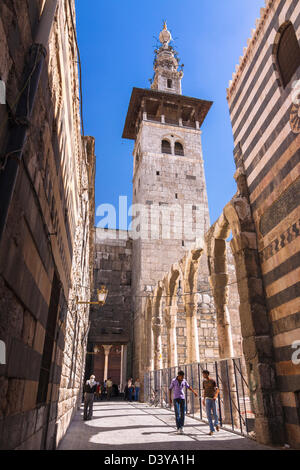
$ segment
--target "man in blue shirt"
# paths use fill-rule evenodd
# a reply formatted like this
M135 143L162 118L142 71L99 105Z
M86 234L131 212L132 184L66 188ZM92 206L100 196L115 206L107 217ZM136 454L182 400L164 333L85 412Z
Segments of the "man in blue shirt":
M179 370L177 377L173 379L170 385L169 390L169 397L170 405L172 405L172 389L174 396L174 404L175 414L177 429L177 434L183 434L183 430L185 417L185 399L184 388L189 389L196 397L198 396L197 392L193 390L188 383L184 378L184 372Z

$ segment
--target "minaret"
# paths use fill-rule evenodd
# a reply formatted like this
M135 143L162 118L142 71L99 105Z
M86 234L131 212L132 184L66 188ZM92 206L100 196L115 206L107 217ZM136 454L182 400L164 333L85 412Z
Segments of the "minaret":
M169 44L172 40L171 33L167 29L167 25L165 21L163 29L159 35L159 39L162 45L159 50L155 50L156 58L155 56L154 69L155 73L154 80L151 87L154 90L170 92L171 93L182 94L181 85L181 81L183 77L183 70L178 71L179 62L176 51Z
M181 85L183 73L179 68L179 62L176 52L170 44L172 38L165 22L159 37L162 46L155 52L154 70L155 74L151 89L134 88L132 93L123 134L123 138L135 140L133 155L134 159L133 180L133 203L141 217L135 221L133 226L139 225L134 234L133 247L133 273L132 284L134 311L134 340L135 348L133 360L134 374L142 379L145 366L142 355L142 347L145 337L145 292L149 292L170 269L172 264L180 260L199 237L203 237L209 226L209 218L201 139L201 126L213 102L182 96ZM192 232L197 222L197 233Z

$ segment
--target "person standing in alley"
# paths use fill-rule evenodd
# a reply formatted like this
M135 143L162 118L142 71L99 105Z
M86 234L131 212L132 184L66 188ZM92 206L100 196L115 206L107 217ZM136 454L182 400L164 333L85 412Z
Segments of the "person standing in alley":
M107 380L106 384L107 392L107 400L110 400L112 395L113 385L113 383L110 376Z
M128 400L128 382L127 380L124 390L124 399L125 401Z
M128 398L129 402L132 402L133 394L134 387L133 386L133 378L130 378L128 381Z
M198 393L192 389L192 388L184 378L184 372L179 370L177 377L173 379L170 385L169 390L169 401L172 406L172 391L173 389L175 415L177 430L177 434L183 434L184 423L185 419L185 410L186 412L185 399L184 388L189 389L197 398Z
M84 421L92 419L93 411L94 396L96 392L98 383L95 380L95 376L91 375L89 380L87 380L85 385L84 388Z
M140 383L139 378L137 378L134 384L135 392L135 401L138 401L139 399Z
M219 394L219 390L217 386L215 381L209 377L210 373L208 370L203 370L203 385L204 393L203 404L205 407L210 429L209 435L212 436L215 430L218 431L220 430L218 416L216 406L216 401ZM212 414L214 419L214 423L213 424Z

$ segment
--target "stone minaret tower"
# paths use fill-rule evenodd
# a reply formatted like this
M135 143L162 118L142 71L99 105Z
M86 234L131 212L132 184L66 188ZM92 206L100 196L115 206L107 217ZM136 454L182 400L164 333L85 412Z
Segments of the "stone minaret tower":
M176 52L170 44L172 37L165 23L159 37L162 46L155 52L154 70L155 75L150 89L133 89L123 134L123 138L135 140L133 155L134 159L133 182L133 201L136 218L133 223L134 234L133 255L134 335L133 371L135 376L142 376L144 367L141 346L144 340L145 330L145 296L169 270L172 264L180 260L189 248L197 239L202 237L209 227L209 215L203 161L201 139L201 126L210 108L213 103L182 95L181 83L183 75Z

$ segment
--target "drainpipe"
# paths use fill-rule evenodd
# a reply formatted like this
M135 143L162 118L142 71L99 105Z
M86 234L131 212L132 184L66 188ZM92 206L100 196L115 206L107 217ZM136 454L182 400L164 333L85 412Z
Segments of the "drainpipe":
M6 224L10 205L14 191L20 165L27 137L27 133L31 123L31 117L33 109L41 74L47 53L47 47L58 1L59 0L46 0L40 20L34 42L30 48L26 65L25 64L24 75L25 79L22 87L22 91L17 104L15 113L8 137L6 146L3 155L4 167L0 174L0 242L2 238Z

